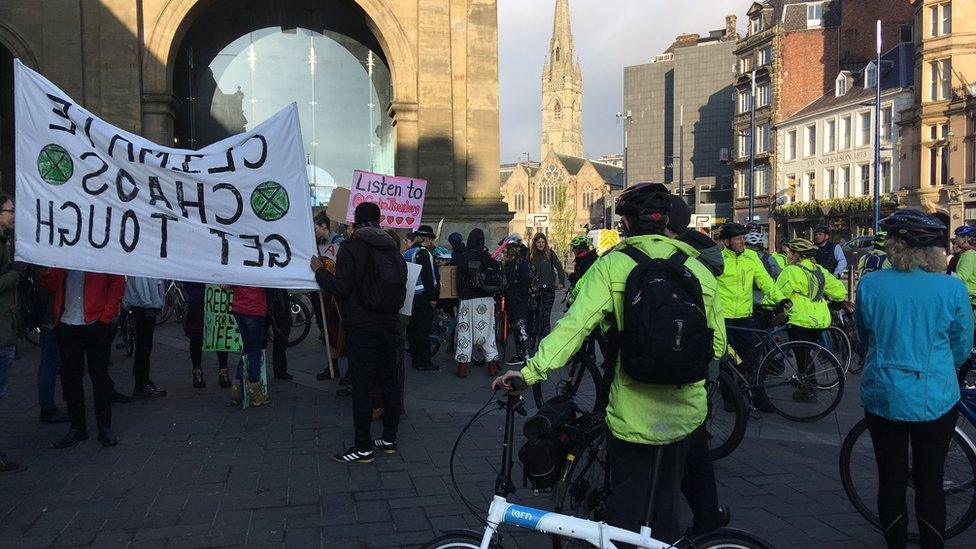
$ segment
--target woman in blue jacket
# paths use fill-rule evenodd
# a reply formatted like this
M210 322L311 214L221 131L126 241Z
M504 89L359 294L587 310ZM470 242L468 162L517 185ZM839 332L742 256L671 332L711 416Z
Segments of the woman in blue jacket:
M934 217L917 210L899 210L881 222L888 233L885 247L893 268L869 273L860 281L855 319L862 339L867 345L866 364L861 384L862 401L877 460L879 480L878 508L888 548L905 548L907 541L906 487L910 469L915 491L915 507L922 548L943 548L946 506L943 488L943 469L957 417L956 405L960 397L956 368L966 360L973 346L973 317L967 290L961 281L944 274L947 228Z

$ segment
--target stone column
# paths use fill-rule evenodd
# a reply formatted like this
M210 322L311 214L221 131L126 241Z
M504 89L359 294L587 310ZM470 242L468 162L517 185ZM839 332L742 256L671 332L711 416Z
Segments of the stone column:
M419 142L418 103L394 101L387 107L387 112L392 119L396 138L395 174L399 176L419 177L418 156Z
M175 115L180 103L179 99L170 92L153 92L147 91L142 94L142 136L160 145L169 147L173 147Z

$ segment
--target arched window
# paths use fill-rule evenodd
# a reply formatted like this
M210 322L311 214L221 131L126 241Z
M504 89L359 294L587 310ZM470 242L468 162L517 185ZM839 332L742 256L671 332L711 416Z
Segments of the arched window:
M540 180L539 191L539 195L540 205L547 206L553 206L556 200L556 191L557 187L564 184L564 179L562 171L558 169L555 164L549 164L546 168Z
M555 47L554 54L554 58L556 62L560 62L560 48L558 45Z
M582 193L582 206L587 209L591 207L594 201L594 192L592 188L586 186Z
M554 106L553 113L554 111L554 115L553 115L555 120L560 120L562 116L562 109L561 104L557 101Z
M523 211L525 208L525 195L523 189L520 188L516 190L514 202L516 212L517 211Z

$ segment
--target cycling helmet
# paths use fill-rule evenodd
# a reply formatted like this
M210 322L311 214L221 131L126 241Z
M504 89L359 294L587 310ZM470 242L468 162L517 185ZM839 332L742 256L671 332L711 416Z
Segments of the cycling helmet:
M961 236L971 238L976 238L976 227L968 225L963 225L955 229L954 234L956 236Z
M590 239L585 236L577 236L572 239L571 244L571 248L574 250L587 250L591 247L590 244Z
M745 244L748 246L757 247L761 247L764 245L763 238L762 234L757 232L752 232L745 235Z
M883 248L886 240L887 232L880 230L874 235L873 241L872 239L872 244L875 249L879 249Z
M497 244L502 245L517 244L521 244L523 239L519 234L515 233L511 233L503 239Z
M671 210L671 194L663 184L657 183L638 183L623 191L616 202L615 214L633 216L645 222L660 221L664 219Z
M451 251L444 247L436 247L434 250L434 255L435 259L442 260L448 260L452 259Z
M948 236L948 228L935 217L919 210L911 209L904 209L896 211L881 221L881 226L892 236L904 241L908 246L913 247L944 246Z
M787 244L788 248L795 253L802 255L812 255L818 250L817 246L809 240L802 238L797 238L790 240Z
M760 226L758 223L752 222L748 222L745 226L747 232L751 233L756 232L760 232Z
M830 235L830 229L828 226L824 225L820 225L815 227L813 232L814 234L819 233Z
M733 223L735 222L722 225L719 232L719 240L725 240L744 235L748 232L745 226L739 223Z

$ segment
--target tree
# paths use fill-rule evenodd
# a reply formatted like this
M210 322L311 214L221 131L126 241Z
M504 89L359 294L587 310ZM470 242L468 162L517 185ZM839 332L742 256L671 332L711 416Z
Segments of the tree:
M551 205L549 216L550 227L549 234L550 246L556 250L561 260L565 264L568 258L570 242L574 235L576 222L576 214L575 201L568 196L567 188L564 183L559 183L556 188L554 204Z

